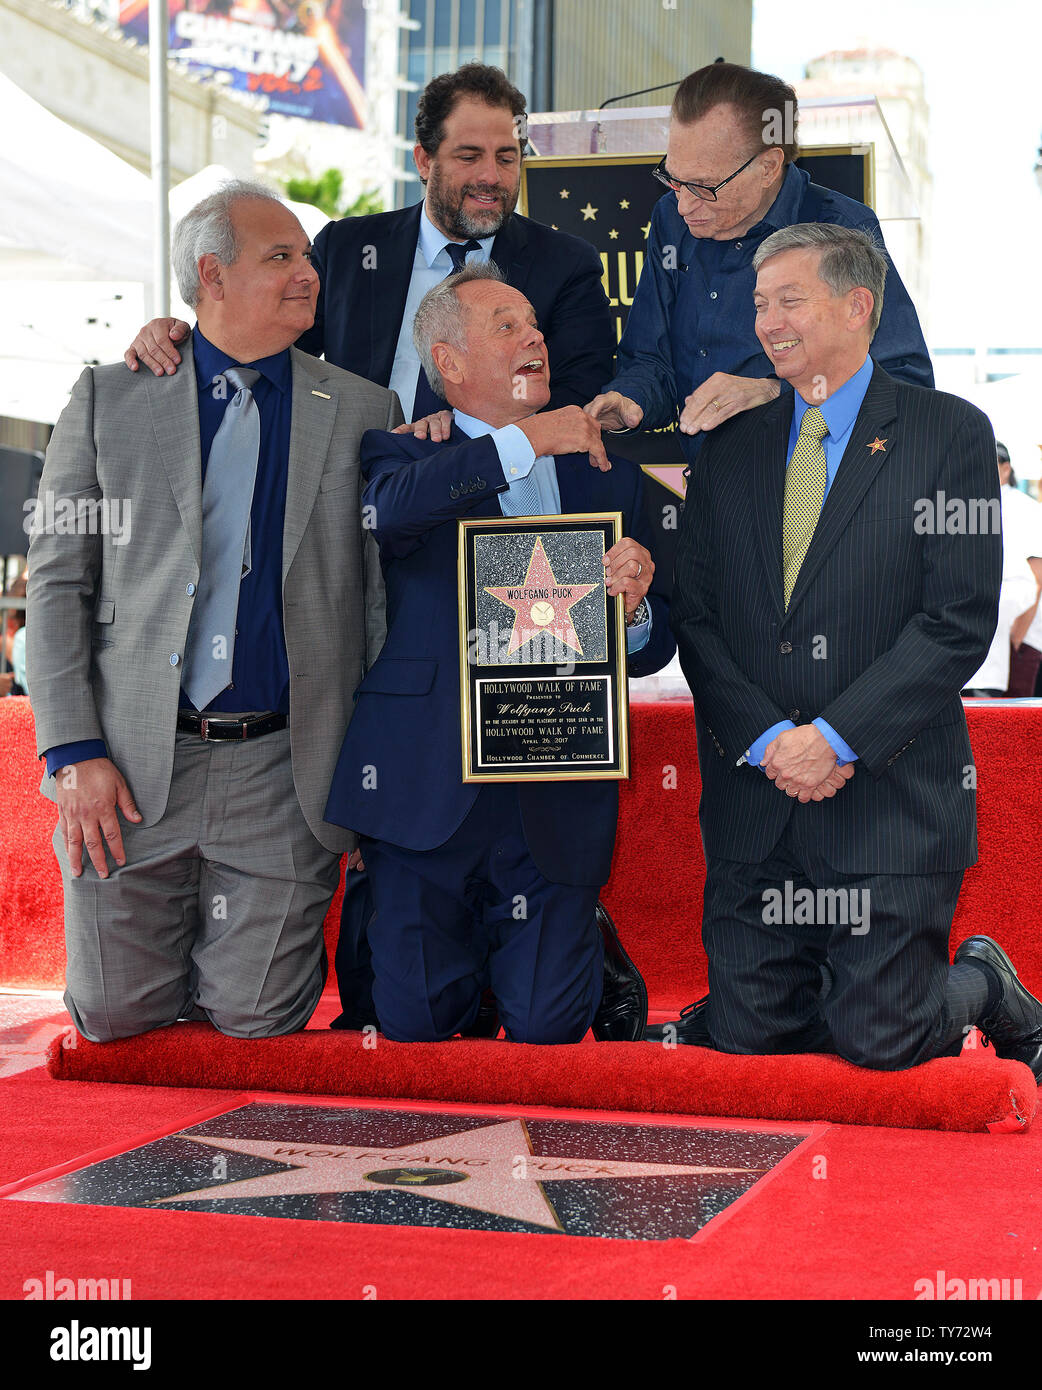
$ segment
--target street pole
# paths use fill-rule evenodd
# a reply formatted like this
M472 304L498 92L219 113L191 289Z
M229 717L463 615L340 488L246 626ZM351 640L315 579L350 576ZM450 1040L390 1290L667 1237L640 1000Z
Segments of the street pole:
M153 278L151 316L166 317L170 312L169 145L167 59L168 27L168 0L149 0L150 135L153 206Z

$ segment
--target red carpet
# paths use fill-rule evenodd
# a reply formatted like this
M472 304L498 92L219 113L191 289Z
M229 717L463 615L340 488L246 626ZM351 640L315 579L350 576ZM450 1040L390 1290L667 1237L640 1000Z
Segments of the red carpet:
M370 1287L378 1299L630 1299L913 1300L940 1269L952 1277L1021 1279L1025 1301L1042 1291L1042 1124L1028 1132L998 1142L987 1135L831 1127L813 1144L813 1157L788 1166L728 1218L710 1225L703 1241L638 1242L282 1220L170 1210L142 1210L0 1201L0 1300L22 1300L24 1281L52 1270L57 1275L131 1277L134 1299L224 1300L251 1299L361 1300ZM22 1178L104 1146L129 1145L145 1133L179 1127L199 1112L243 1097L206 1090L163 1091L141 1086L58 1084L38 1070L3 1084L4 1141L0 1155L0 1183ZM914 1326L918 1309L890 1319ZM865 1323L877 1316L864 1305Z
M849 1123L980 1131L991 1125L1030 1123L1038 1101L1025 1069L987 1056L940 1061L908 1074L870 1074L827 1057L733 1058L707 1052L585 1045L566 1049L516 1049L502 1043L403 1048L383 1041L373 1053L346 1036L314 1031L293 1038L244 1043L221 1037L202 1024L99 1048L87 1043L52 1058L55 1074L67 1079L132 1080L136 1083L299 1090L330 1094L382 1095L787 1118L828 1118ZM698 935L704 867L697 821L699 781L689 701L633 708L633 778L621 786L620 828L612 878L603 895L631 952L647 977L652 1009L674 1010L705 989L705 962ZM1034 708L991 708L986 705L968 709L979 782L981 864L967 873L952 943L975 931L993 934L1007 947L1028 986L1042 992L1042 964L1034 872L1017 847L1032 843L1042 814L1042 784L1024 771L1042 761L1042 715ZM50 842L55 810L39 796L28 702L0 701L0 746L23 816L0 850L0 892L7 908L0 930L0 982L17 985L60 983L63 964L60 884ZM327 918L327 936L333 941L340 895Z
M100 1045L82 1041L70 1049L58 1038L48 1051L48 1068L56 1079L189 1087L209 1086L327 1095L388 1097L789 1120L830 1120L849 1124L1004 1133L1026 1128L1035 1114L1039 1093L1030 1070L1021 1063L1004 1061L981 1049L900 1073L869 1072L831 1056L740 1057L699 1048L666 1049L652 1044L586 1043L565 1047L529 1047L471 1039L439 1044L400 1044L355 1033L310 1031L273 1039L243 1040L225 1037L205 1023L175 1025L136 1038Z

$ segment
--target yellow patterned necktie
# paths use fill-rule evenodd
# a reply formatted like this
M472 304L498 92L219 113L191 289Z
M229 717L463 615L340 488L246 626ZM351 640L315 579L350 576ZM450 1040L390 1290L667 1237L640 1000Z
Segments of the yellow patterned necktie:
M812 539L819 518L825 495L827 474L825 452L821 441L829 429L819 408L811 406L804 414L796 444L787 468L784 500L783 531L784 602L787 609L801 567Z

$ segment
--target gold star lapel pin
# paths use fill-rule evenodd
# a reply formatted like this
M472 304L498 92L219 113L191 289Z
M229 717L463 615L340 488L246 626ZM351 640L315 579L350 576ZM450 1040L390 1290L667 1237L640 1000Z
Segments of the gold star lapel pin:
M873 454L880 452L886 452L885 447L887 443L887 439L880 439L878 436L867 446Z

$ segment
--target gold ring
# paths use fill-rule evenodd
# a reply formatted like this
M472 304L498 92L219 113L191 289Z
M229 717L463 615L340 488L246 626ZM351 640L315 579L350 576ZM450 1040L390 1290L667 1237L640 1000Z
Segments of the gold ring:
M636 573L635 577L639 578L642 572L642 562L638 561L638 569Z

